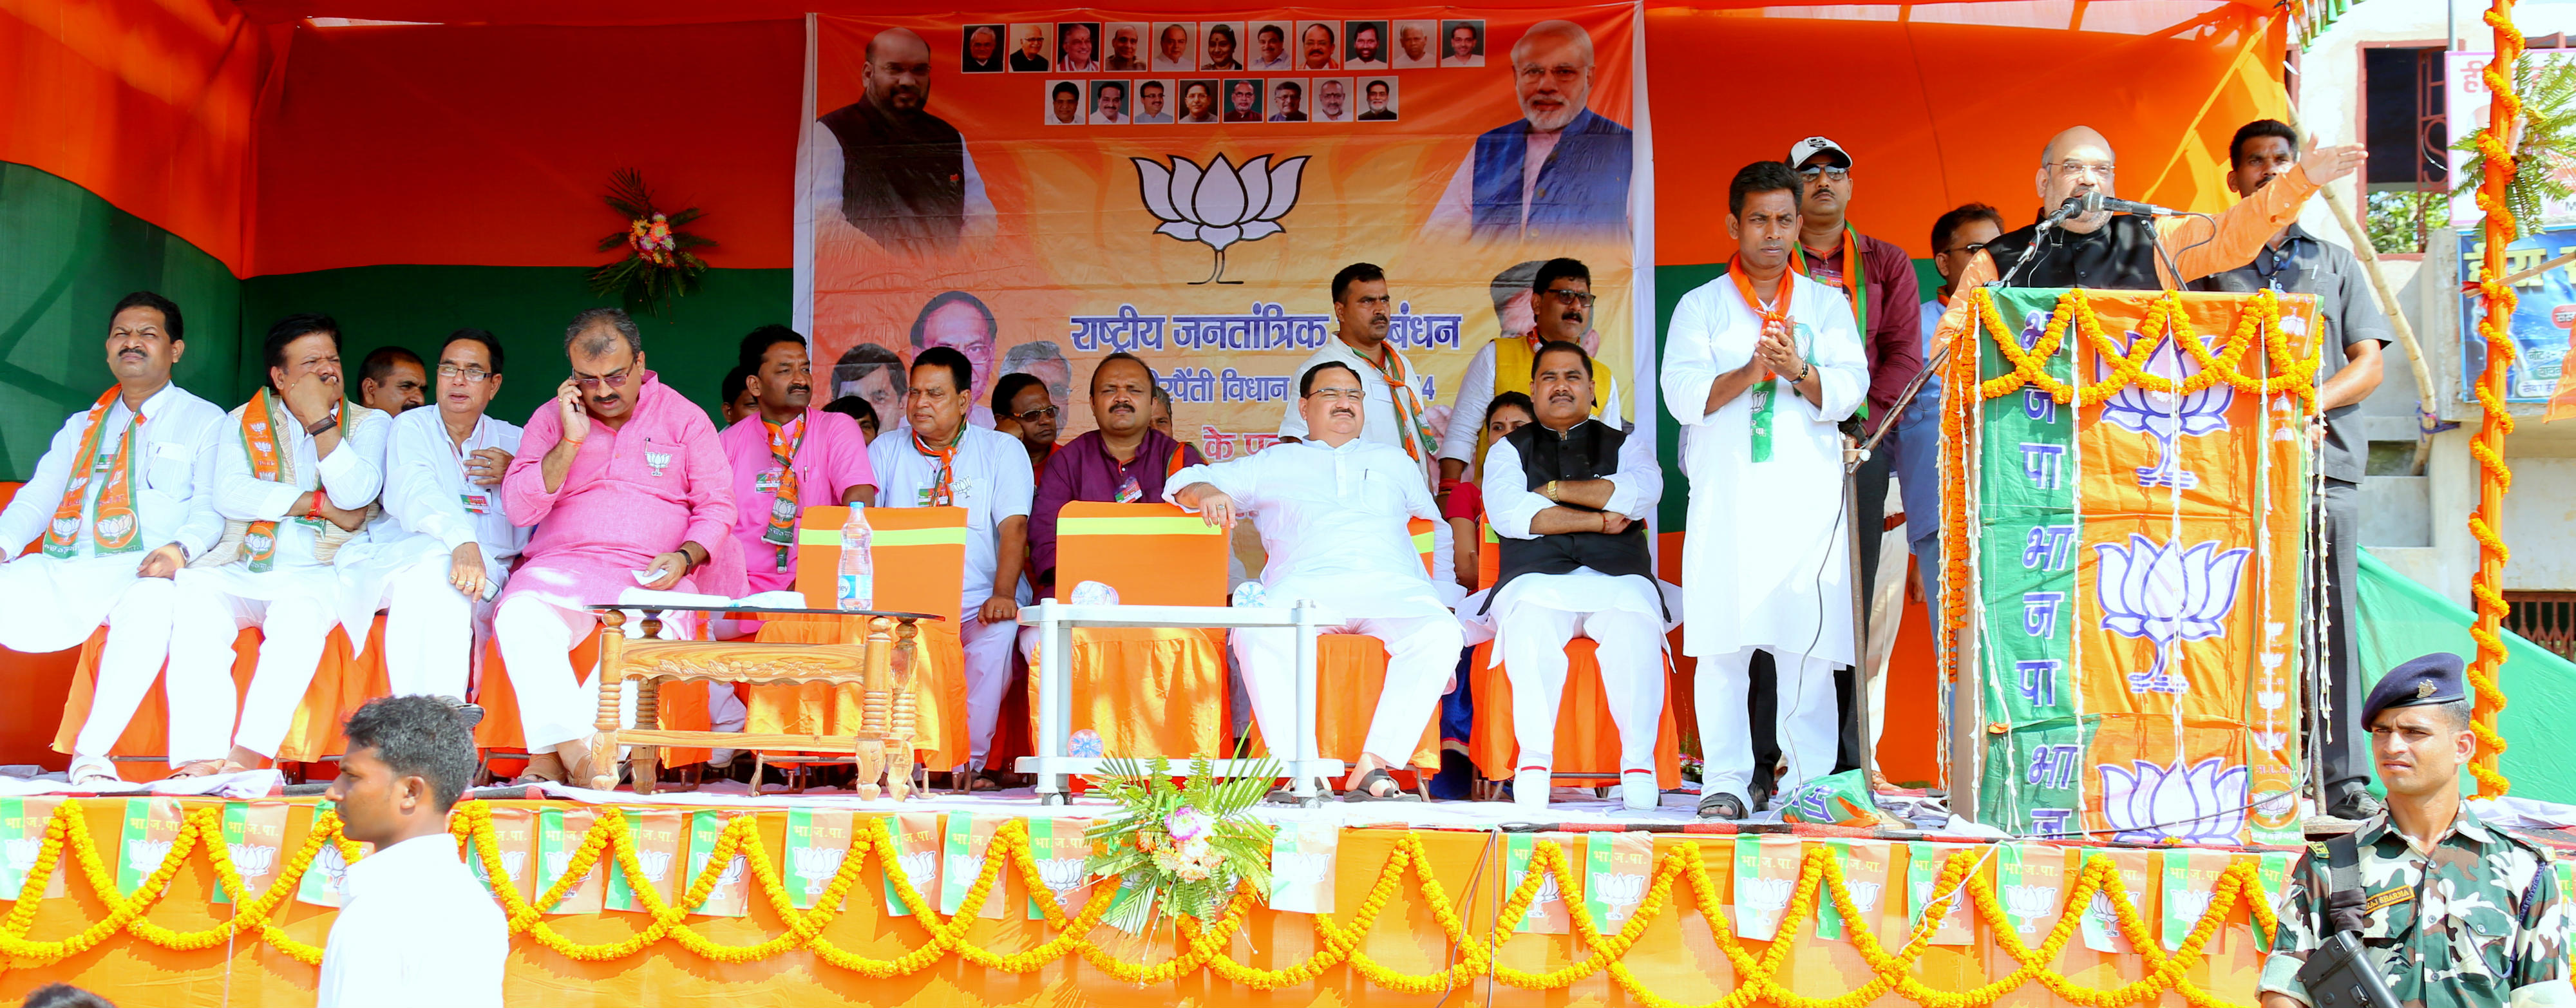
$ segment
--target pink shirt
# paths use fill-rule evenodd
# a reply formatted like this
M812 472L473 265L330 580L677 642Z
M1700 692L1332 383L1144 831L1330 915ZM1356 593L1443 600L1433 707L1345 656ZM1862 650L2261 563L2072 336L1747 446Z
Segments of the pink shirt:
M742 595L741 555L730 534L735 515L731 473L716 432L706 413L646 371L628 419L616 430L594 420L560 489L546 491L541 462L562 437L559 406L550 399L527 422L521 445L501 485L502 505L514 525L535 528L503 596L530 592L566 609L614 601L623 590L639 586L631 572L645 569L654 557L694 540L710 552L710 561L683 577L673 591Z
M785 550L785 566L779 564L780 546L764 541L780 476L766 425L756 413L725 429L719 438L732 473L732 492L737 511L732 532L741 552L751 592L792 589L795 581L794 549ZM848 489L875 484L864 435L855 420L843 414L809 410L802 418L789 421L785 432L792 441L800 430L806 432L795 450L794 462L798 483L797 503L800 509L841 504Z

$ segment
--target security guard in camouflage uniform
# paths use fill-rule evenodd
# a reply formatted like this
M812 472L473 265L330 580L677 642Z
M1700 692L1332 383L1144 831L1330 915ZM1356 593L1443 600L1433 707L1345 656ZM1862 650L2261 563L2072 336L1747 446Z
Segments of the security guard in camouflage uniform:
M2360 721L2370 730L2372 757L2388 794L2387 813L2365 821L2350 837L2313 845L2293 872L2278 917L2281 925L2260 978L2262 1008L2293 1008L2314 1003L2297 974L2323 935L2356 928L2400 1004L2384 1008L2516 1008L2576 1006L2576 988L2570 988L2567 942L2570 918L2541 849L2485 824L2461 804L2457 775L2476 752L2461 657L2438 653L2407 662L2384 677L2364 703ZM2359 887L2337 892L2331 881L2336 863L2350 864Z

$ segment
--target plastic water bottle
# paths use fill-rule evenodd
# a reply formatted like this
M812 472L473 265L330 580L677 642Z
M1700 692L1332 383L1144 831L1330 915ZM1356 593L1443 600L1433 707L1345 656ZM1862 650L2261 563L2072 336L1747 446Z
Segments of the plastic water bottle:
M865 519L863 507L853 506L848 509L848 515L842 527L838 559L837 608L844 611L857 611L873 609L873 566L870 528Z

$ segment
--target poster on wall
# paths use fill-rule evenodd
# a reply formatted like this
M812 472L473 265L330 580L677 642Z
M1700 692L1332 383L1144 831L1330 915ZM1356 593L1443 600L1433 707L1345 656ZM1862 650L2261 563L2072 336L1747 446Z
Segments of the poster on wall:
M1213 9L1186 21L1108 9L944 16L814 17L800 173L798 323L812 337L819 392L866 397L889 429L902 424L907 364L921 348L953 345L974 364L974 422L990 425L993 378L1022 371L1043 380L1066 439L1092 428L1086 380L1099 359L1118 351L1143 358L1172 399L1172 432L1220 461L1272 444L1296 401L1297 365L1337 337L1331 279L1345 265L1366 261L1384 269L1389 297L1366 317L1413 365L1382 379L1416 390L1427 456L1477 352L1501 337L1528 340L1538 310L1589 313L1603 399L1617 386L1622 416L1649 415L1652 382L1636 382L1638 222L1650 220L1637 118L1634 6L1526 11L1392 7L1357 18L1295 9ZM1576 258L1589 269L1592 304L1534 305L1527 290L1541 260Z
M2518 353L2506 371L2505 396L2509 402L2552 402L2551 419L2576 408L2576 398L2557 396L2576 318L2576 271L2562 266L2516 282L2517 301L2509 329ZM2475 402L2474 388L2486 366L2486 341L2477 326L2483 314L2476 294L2466 294L2461 300L2461 402ZM2576 228L2522 235L2505 248L2506 275L2536 267L2576 248ZM2475 230L2461 234L2461 268L2465 281L2479 280L2486 247Z

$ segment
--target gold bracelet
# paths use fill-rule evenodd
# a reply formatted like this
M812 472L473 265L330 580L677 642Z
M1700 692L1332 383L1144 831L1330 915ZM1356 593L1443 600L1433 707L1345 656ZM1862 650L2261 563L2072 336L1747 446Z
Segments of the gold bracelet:
M1553 503L1561 503L1559 496L1559 480L1551 480L1542 486L1541 493Z

